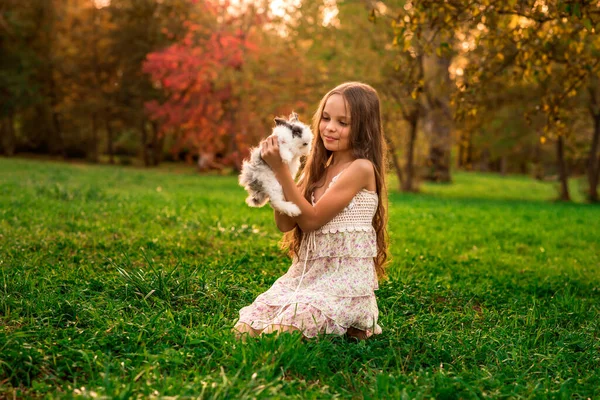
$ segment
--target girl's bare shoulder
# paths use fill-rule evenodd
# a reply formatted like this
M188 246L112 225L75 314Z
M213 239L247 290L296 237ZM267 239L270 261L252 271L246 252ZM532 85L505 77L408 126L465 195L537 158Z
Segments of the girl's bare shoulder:
M357 172L361 172L366 173L364 174L374 173L374 169L375 169L373 164L370 160L366 159L355 159L348 168L352 168Z
M346 175L346 179L351 179L355 182L360 184L361 188L364 188L368 190L372 190L376 187L375 172L375 168L373 164L370 160L366 159L356 159L349 165L347 173L342 175Z

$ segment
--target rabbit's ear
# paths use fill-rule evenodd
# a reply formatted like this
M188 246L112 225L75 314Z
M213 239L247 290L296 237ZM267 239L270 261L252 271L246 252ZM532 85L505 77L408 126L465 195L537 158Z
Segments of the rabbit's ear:
M288 119L290 122L294 122L298 121L298 114L293 111L292 112L289 116Z
M277 116L274 120L277 126L282 125L286 125L287 123L288 122L284 119L278 117Z

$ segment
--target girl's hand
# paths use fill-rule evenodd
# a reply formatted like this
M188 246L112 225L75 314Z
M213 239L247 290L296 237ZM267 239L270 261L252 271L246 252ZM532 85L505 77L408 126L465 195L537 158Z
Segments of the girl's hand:
M276 172L281 169L284 165L281 158L279 150L278 139L274 134L262 141L260 145L261 152L261 156L265 162L269 165L274 172Z

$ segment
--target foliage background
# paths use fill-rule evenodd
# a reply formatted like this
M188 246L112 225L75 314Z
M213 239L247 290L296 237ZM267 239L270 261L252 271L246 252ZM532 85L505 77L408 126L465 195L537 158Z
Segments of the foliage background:
M275 115L288 115L293 109L309 122L320 98L335 85L348 80L365 81L378 89L383 103L386 134L394 169L403 191L418 191L421 180L452 182L452 169L517 173L560 182L559 198L570 200L568 176L586 176L584 189L590 201L596 202L600 163L600 131L599 52L600 6L596 1L539 0L515 1L481 0L471 2L419 0L192 1L120 0L47 0L28 2L8 0L0 7L0 47L3 55L0 67L0 151L5 154L39 154L91 161L155 166L166 160L193 162L216 158L222 166L235 172L250 148L269 132Z
M280 3L279 9L269 2L118 0L7 0L0 3L0 235L0 397L33 398L199 397L204 398L484 398L594 398L599 396L599 220L597 188L600 167L599 10L598 1L543 0L411 1L305 0ZM244 191L236 184L236 171L246 152L271 130L273 116L296 111L308 122L321 97L332 87L347 80L362 80L376 87L383 103L386 139L390 145L389 195L390 277L377 292L384 335L358 344L330 336L303 342L298 335L269 336L242 344L229 332L240 309L271 285L288 267L269 209L248 210L243 203ZM210 155L219 158L217 170L199 175L194 164Z

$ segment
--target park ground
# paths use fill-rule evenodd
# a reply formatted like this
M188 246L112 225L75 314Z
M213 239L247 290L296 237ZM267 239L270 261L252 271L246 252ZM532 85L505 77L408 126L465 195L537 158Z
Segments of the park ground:
M15 398L319 398L596 398L600 396L600 207L583 203L574 180L575 203L555 203L555 183L534 181L527 177L455 172L453 185L424 184L420 194L400 194L390 177L389 212L390 255L389 278L381 283L377 293L383 334L359 344L334 336L304 341L297 335L268 336L241 344L230 332L238 311L271 285L291 262L278 245L279 238L269 208L249 209L235 176L197 175L192 169L170 166L155 170L0 158L0 397Z

